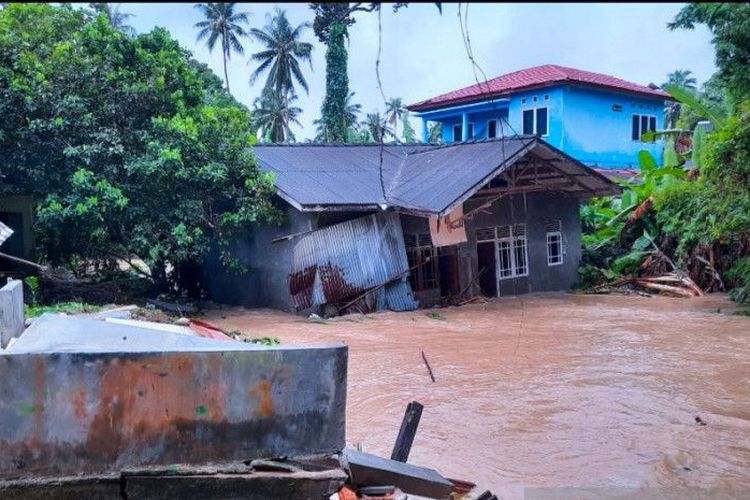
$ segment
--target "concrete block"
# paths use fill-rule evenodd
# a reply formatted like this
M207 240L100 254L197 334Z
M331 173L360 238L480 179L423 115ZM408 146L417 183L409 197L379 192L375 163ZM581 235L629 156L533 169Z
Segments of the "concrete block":
M327 499L346 483L347 475L340 469L311 472L304 471L289 473L271 472L258 472L250 474L232 475L180 476L129 476L125 478L125 498L135 498L143 500L201 499L244 500L313 499Z
M0 347L5 348L9 343L11 339L20 336L25 327L25 322L23 296L23 282L19 280L9 280L7 284L0 289Z
M46 478L40 479L36 478L6 481L0 480L0 497L4 500L79 500L83 499L92 500L109 500L121 498L120 474L111 474L109 475L97 476Z
M47 477L75 474L98 474L117 471L129 466L204 463L338 452L344 447L347 359L345 344L320 347L281 347L256 350L218 350L170 352L57 352L53 353L0 354L0 480L34 476ZM94 324L136 330L138 329L91 320ZM212 341L226 347L241 342ZM170 335L151 331L152 336Z
M445 498L452 492L453 484L434 470L383 458L347 448L342 455L342 464L351 476L351 483L357 487L370 486L394 485L407 493L432 498Z

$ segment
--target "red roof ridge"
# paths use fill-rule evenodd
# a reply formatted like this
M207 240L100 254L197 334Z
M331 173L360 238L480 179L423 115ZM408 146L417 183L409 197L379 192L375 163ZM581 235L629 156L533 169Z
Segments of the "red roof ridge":
M553 64L546 64L519 70L446 93L406 106L410 111L420 111L432 109L452 104L476 101L529 89L549 86L561 82L567 82L591 86L609 88L640 95L668 100L674 100L671 96L661 89L653 89L647 86L634 83L615 77L590 71Z

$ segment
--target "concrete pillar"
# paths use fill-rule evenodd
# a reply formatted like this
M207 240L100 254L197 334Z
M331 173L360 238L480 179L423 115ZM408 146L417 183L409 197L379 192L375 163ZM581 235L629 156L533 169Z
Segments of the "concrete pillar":
M427 119L423 117L422 120L422 128L423 142L426 143L430 142L430 136L429 132L428 121Z
M9 280L7 284L0 290L0 347L5 348L12 338L18 337L23 332L25 325L24 307L23 298L23 282L19 280Z
M464 112L463 114L462 112L462 141L467 141L468 139L468 114Z

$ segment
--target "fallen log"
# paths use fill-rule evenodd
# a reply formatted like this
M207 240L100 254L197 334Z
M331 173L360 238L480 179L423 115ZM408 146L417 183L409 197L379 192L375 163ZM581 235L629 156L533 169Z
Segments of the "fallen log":
M694 297L695 295L694 291L690 290L686 290L685 288L657 283L647 281L644 279L634 279L634 284L640 287L656 290L663 292L671 293L678 296L685 297Z

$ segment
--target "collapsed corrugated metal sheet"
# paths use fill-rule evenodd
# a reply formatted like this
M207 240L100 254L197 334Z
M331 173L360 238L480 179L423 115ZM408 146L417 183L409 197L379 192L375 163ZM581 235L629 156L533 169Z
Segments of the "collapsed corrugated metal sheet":
M10 228L1 222L0 223L0 245L1 245L12 235L14 231Z
M370 293L350 307L350 311L368 312L385 309L399 311L416 309L418 304L413 297L410 285L406 279L408 265L400 220L398 214L391 212L381 212L320 229L300 237L294 242L292 270L289 275L289 291L295 310L301 310L326 304L342 306L374 287L388 283L383 287Z

